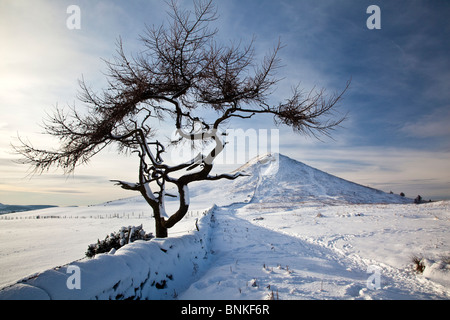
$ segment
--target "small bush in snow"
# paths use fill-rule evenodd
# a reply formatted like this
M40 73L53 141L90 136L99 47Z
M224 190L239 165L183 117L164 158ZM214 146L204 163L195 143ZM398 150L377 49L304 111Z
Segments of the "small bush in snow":
M421 196L419 195L414 199L414 203L417 204L421 204L422 202L423 201Z
M90 244L86 252L86 256L90 258L95 256L96 254L109 252L113 249L116 250L125 245L129 243L133 242L137 240L149 240L154 237L152 233L146 234L141 225L136 227L122 227L119 231L106 236L104 240L99 240L94 244Z
M412 257L413 267L415 271L422 274L426 273L429 275L438 272L443 272L445 273L450 272L450 255L443 255L438 259L430 259L422 257L414 256Z
M413 266L414 270L419 273L423 273L425 269L425 265L422 257L414 256L412 258Z

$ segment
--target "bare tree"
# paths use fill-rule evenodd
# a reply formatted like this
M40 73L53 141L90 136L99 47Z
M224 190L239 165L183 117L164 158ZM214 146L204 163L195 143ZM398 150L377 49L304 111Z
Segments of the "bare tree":
M253 41L248 46L236 45L224 46L214 41L217 31L209 27L216 18L216 10L211 0L207 1L200 0L195 2L193 11L181 10L175 1L171 1L168 24L157 27L147 27L141 38L143 50L130 58L125 55L121 39L117 42L117 53L112 61L107 61L107 71L108 87L100 93L95 92L81 79L79 100L87 107L82 113L74 107L66 110L57 107L54 113L44 124L46 133L59 138L60 144L56 150L45 150L36 148L22 139L16 149L23 157L21 162L31 165L38 174L52 167L62 168L65 173L72 173L77 165L87 163L92 157L111 144L115 144L120 152L137 153L139 160L138 183L112 180L125 189L140 192L153 210L157 237L167 237L167 231L184 217L189 207L188 185L195 181L227 179L237 179L242 173L211 175L214 160L225 147L224 137L218 134L219 125L233 118L249 119L258 114L268 114L273 116L276 123L291 126L297 133L317 135L321 134L330 135L331 131L346 118L335 115L335 108L349 85L339 94L326 96L324 90L305 92L295 87L291 97L276 105L269 104L268 98L279 79L274 77L280 62L276 55L280 49L280 43L256 65ZM170 166L162 159L167 146L156 139L155 119L168 125L173 125L179 137L171 143L179 143L185 141L211 143L214 147L210 152L200 153L188 161ZM166 186L170 183L176 186L179 196L179 209L169 217L165 211ZM213 112L214 118L205 116Z

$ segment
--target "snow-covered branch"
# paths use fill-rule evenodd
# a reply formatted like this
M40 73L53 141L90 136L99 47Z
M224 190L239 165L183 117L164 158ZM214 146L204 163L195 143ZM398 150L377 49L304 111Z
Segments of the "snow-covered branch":
M247 174L242 172L236 172L238 173L230 174L221 174L212 176L210 175L207 176L206 180L218 180L223 179L234 180L242 176L248 176L251 174Z
M136 183L132 183L118 180L109 180L112 182L116 182L115 185L117 185L122 186L120 187L126 190L140 191L140 185Z

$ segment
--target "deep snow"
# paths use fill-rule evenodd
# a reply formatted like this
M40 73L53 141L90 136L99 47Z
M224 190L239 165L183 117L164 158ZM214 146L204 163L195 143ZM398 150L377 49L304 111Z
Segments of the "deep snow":
M285 207L267 204L255 206L250 204L237 204L216 210L217 223L212 245L214 253L210 268L205 275L179 297L182 299L267 299L277 297L281 299L447 299L450 293L449 270L447 265L434 275L418 275L412 270L411 258L413 254L421 254L435 258L448 251L448 205L434 207L436 213L447 221L444 226L431 215L433 208L424 208L425 214L420 217L409 213L413 205L385 205L376 207L363 205L328 207L292 208L287 212ZM373 279L376 268L380 277L379 290L373 290L367 281ZM391 219L395 212L399 214L393 224Z
M449 235L450 219L450 202L438 202L415 205L411 200L343 180L276 153L256 158L240 169L251 175L234 181L219 181L192 185L189 191L191 198L191 211L182 222L169 231L169 235L179 238L196 232L195 221L214 204L218 205L214 211L215 222L211 226L208 258L204 260L202 271L190 279L192 283L174 296L151 296L147 298L211 299L448 299L450 292L450 266L442 261L450 257ZM123 226L142 224L147 233L153 231L153 220L148 206L138 196L97 206L74 208L55 208L0 216L0 288L30 275L83 258L88 245ZM423 275L413 271L412 256L423 256L426 267ZM176 206L176 199L169 198L168 213Z

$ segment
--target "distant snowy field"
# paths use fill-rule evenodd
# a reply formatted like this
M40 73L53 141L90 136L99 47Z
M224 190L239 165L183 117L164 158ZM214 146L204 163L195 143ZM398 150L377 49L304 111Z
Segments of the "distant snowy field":
M178 293L177 299L407 299L449 299L450 293L450 201L414 205L411 200L388 194L340 179L280 155L258 158L243 167L251 176L232 181L223 181L191 185L191 210L185 219L168 232L170 237L195 232L195 221L207 209L216 204L211 235L211 252L201 275L197 275L188 289ZM33 274L83 258L88 245L125 226L143 225L145 232L155 232L150 208L141 198L135 197L94 206L71 208L55 208L2 215L0 219L0 288ZM412 256L424 258L425 270L422 275L413 270ZM168 198L168 212L176 207L176 199Z

